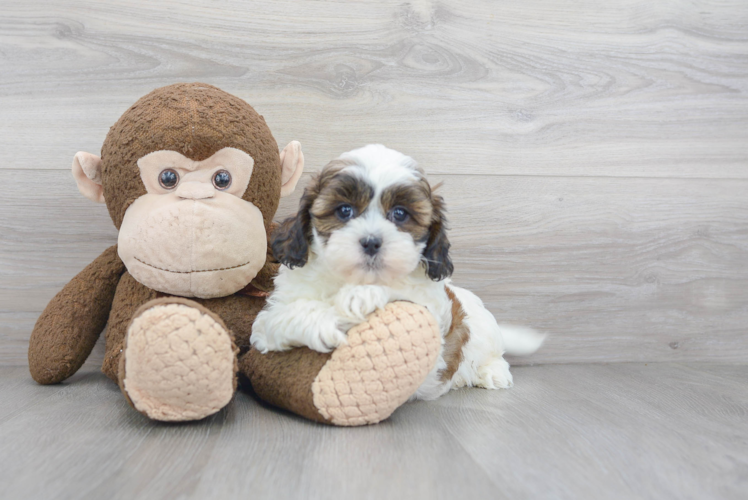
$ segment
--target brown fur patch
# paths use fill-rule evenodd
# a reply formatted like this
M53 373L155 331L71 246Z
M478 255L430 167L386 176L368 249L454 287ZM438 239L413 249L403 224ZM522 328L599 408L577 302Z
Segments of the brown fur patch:
M395 208L399 206L408 211L410 217L401 223L395 223L398 230L410 233L416 242L422 242L427 240L431 223L433 208L431 198L431 189L426 180L413 184L400 184L389 187L382 193L381 202L385 215Z
M355 175L341 172L344 167L352 164L344 160L333 160L322 172L318 178L315 186L316 194L310 208L312 223L320 236L325 240L336 230L344 226L347 221L340 220L335 213L336 209L342 204L350 204L353 208L355 217L364 212L369 204L374 194L374 188Z
M466 316L461 304L453 292L448 287L444 287L452 305L452 320L449 332L445 336L443 348L443 357L447 364L446 368L441 371L439 375L440 381L445 382L450 381L458 369L464 358L462 350L470 338L470 333L467 326L464 322Z

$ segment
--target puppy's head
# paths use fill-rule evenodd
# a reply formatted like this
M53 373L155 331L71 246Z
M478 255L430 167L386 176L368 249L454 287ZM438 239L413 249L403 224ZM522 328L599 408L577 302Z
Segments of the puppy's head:
M280 262L292 268L305 266L311 251L325 263L331 272L350 283L363 284L388 284L411 273L422 263L430 279L437 281L452 275L453 267L449 254L444 202L440 196L434 194L423 172L411 158L381 145L371 145L345 153L328 164L305 191L296 217L286 220L275 233L272 242L273 253Z

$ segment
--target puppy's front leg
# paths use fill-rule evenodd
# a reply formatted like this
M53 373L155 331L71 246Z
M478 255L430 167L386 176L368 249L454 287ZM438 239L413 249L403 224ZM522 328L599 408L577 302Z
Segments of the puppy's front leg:
M259 313L253 325L250 343L263 354L269 351L281 351L300 346L306 346L313 350L320 352L329 352L340 345L346 342L346 334L341 328L334 307L321 301L307 300L303 299L284 304L280 303L273 304Z
M350 326L358 324L366 320L366 317L377 309L382 309L390 300L391 296L389 288L375 285L344 285L335 296L335 305L336 313Z

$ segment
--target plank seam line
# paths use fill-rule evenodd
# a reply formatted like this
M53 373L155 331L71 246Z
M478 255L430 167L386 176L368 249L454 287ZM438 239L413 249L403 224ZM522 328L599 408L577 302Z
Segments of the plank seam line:
M627 179L650 180L695 180L718 181L739 181L748 182L748 177L701 177L679 176L637 176L615 175L565 175L543 174L526 174L462 173L452 173L426 172L430 176L469 177L498 177L509 178L513 177L522 178L552 178L585 179ZM19 172L33 171L38 172L64 172L69 169L53 169L49 168L35 169L13 168L0 168L0 172L10 172L14 171ZM309 175L317 173L317 171L304 171L303 175Z

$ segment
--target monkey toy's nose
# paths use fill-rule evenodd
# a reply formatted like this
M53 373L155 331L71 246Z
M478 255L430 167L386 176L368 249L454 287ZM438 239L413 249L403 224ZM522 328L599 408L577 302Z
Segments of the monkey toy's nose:
M215 188L209 183L193 181L188 181L180 184L175 192L178 197L185 199L199 200L200 199L213 198L215 195Z
M381 247L382 243L382 239L374 236L368 236L359 240L363 248L364 253L370 256L377 254Z

